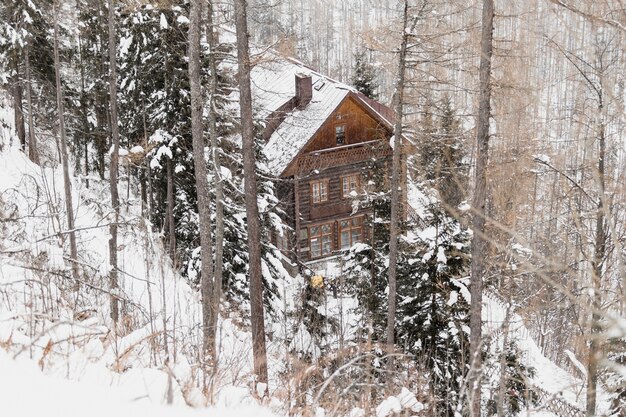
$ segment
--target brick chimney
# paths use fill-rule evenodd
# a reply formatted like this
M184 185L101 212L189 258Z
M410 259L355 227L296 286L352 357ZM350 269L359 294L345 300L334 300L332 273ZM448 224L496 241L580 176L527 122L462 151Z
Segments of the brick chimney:
M304 109L312 99L312 77L309 75L299 74L295 74L295 104L298 109Z

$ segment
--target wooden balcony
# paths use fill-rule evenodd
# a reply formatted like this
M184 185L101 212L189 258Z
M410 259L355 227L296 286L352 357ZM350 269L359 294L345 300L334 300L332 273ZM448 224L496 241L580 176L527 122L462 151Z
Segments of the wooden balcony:
M306 175L316 170L321 171L331 167L357 163L367 160L373 157L385 157L391 155L391 150L389 146L385 146L385 143L379 140L346 145L312 152L303 155L298 159L297 170L298 175Z

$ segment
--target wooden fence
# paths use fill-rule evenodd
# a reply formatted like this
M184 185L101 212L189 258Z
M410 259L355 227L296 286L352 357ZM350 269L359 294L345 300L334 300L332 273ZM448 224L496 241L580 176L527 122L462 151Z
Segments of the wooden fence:
M534 391L537 393L540 407L561 417L585 417L585 412L579 408L539 387L533 386Z

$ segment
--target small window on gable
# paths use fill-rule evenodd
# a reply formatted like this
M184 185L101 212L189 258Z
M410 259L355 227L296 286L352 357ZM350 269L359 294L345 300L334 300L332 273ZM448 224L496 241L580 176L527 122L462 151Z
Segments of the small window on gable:
M323 180L315 181L311 182L311 199L313 204L317 204L328 201L328 180Z
M336 143L337 145L341 145L345 144L345 125L336 125L335 128L335 133Z

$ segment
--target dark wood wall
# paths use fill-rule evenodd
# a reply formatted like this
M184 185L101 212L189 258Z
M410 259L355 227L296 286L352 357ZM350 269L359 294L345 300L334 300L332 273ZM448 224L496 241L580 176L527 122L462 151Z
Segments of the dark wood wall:
M291 170L286 170L285 174L295 176L289 183L294 193L289 193L286 189L282 189L279 197L287 207L290 226L294 228L294 240L300 259L309 260L309 250L308 227L328 223L332 224L333 249L337 250L339 243L338 221L350 217L370 214L371 209L362 207L352 215L352 198L343 198L342 179L345 175L359 174L362 181L367 177L370 155L387 159L390 154L390 148L386 142L392 133L367 113L365 109L352 98L348 97L344 100L316 133L312 139L291 165ZM316 204L312 203L311 182L319 180L328 180L328 201ZM334 162L303 170L300 162L311 157L327 159ZM345 143L337 145L335 135L336 125L345 125ZM369 144L353 147L347 146L379 140L378 145ZM366 238L369 234L368 227L364 224L362 237ZM332 156L346 153L345 157L332 159ZM322 150L328 150L321 155L316 154ZM363 146L367 148L366 154L363 154Z
M338 107L335 111L316 133L313 138L303 151L305 153L331 148L338 146L335 137L335 127L338 125L346 125L345 136L345 145L370 141L376 139L380 139L388 135L387 130L382 126L375 119L368 115L362 107L352 98L348 97Z

